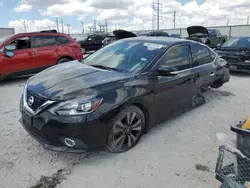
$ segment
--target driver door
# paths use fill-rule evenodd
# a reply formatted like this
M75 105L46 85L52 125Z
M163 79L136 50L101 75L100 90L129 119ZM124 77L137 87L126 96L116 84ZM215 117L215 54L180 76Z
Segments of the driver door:
M15 39L8 44L4 47L4 52L0 53L0 62L2 62L1 70L1 74L3 74L3 76L14 75L20 75L24 74L29 73L29 71L33 69L33 51L31 48L31 41L29 36L25 37L20 37ZM12 57L8 57L5 53L9 51L13 52L14 56Z
M192 100L197 88L195 81L196 74L192 72L191 67L191 60L190 45L178 45L170 48L158 63L158 68L161 67L167 68L173 75L165 76L158 74L156 81L155 79L154 98L155 111L158 116L157 123L159 123L184 111L192 107Z

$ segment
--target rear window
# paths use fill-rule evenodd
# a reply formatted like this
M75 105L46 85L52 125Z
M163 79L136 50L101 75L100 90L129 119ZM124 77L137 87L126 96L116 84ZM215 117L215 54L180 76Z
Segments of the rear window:
M57 45L57 41L55 37L56 36L36 36L33 38L34 42L34 47L41 47L50 46Z
M63 36L56 36L56 41L57 39L58 44L66 44L70 42L70 40Z

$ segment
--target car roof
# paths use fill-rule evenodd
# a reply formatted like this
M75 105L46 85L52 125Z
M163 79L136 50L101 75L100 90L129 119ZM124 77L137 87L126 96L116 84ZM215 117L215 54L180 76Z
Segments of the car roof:
M149 42L159 44L166 45L170 46L170 45L186 43L193 43L193 41L184 39L173 38L165 37L131 37L133 38L122 39L128 41L132 41Z
M61 36L67 36L65 35L70 36L68 35L63 33L59 33L47 32L31 32L29 33L21 33L13 35L14 36L20 36L35 35L46 35Z

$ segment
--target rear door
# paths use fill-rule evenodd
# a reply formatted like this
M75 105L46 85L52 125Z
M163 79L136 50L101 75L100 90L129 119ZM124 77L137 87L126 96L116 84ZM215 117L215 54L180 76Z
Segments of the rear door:
M159 63L158 67L163 67L168 68L174 74L170 76L158 76L155 85L154 93L155 99L154 106L155 104L155 110L159 118L159 123L167 118L175 115L176 114L186 110L192 107L192 99L197 90L197 87L195 81L196 75L192 72L190 45L177 45L179 46L174 46L170 48L162 58Z
M56 64L58 59L60 56L60 51L57 40L56 40L55 36L51 35L37 35L32 37L32 45L33 49L36 54L34 60L35 58L35 64L36 68L45 68Z
M15 38L5 45L4 48L3 52L0 52L0 53L1 74L4 76L11 75L20 75L31 72L35 67L34 64L34 53L32 48L31 50L31 40L29 35L27 35L27 36ZM14 56L12 57L8 57L4 54L9 51L13 52Z
M193 71L198 74L198 80L196 81L199 88L206 88L210 85L213 80L215 76L216 67L214 64L215 56L211 50L210 52L210 49L204 45L199 44L197 43L193 43L191 46L192 57L193 65L192 63L193 69Z

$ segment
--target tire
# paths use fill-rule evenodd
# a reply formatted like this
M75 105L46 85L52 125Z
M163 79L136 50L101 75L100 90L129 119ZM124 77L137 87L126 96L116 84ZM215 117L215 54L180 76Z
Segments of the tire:
M145 127L145 117L142 111L137 107L132 105L124 109L122 109L120 113L116 115L112 122L112 127L108 135L107 144L106 142L106 147L109 152L116 153L121 153L129 150L135 146L139 141L144 131Z
M65 58L60 58L62 59L58 60L57 64L60 64L65 63L71 61L71 59Z
M223 84L222 80L217 80L213 82L210 87L213 88L220 88Z

